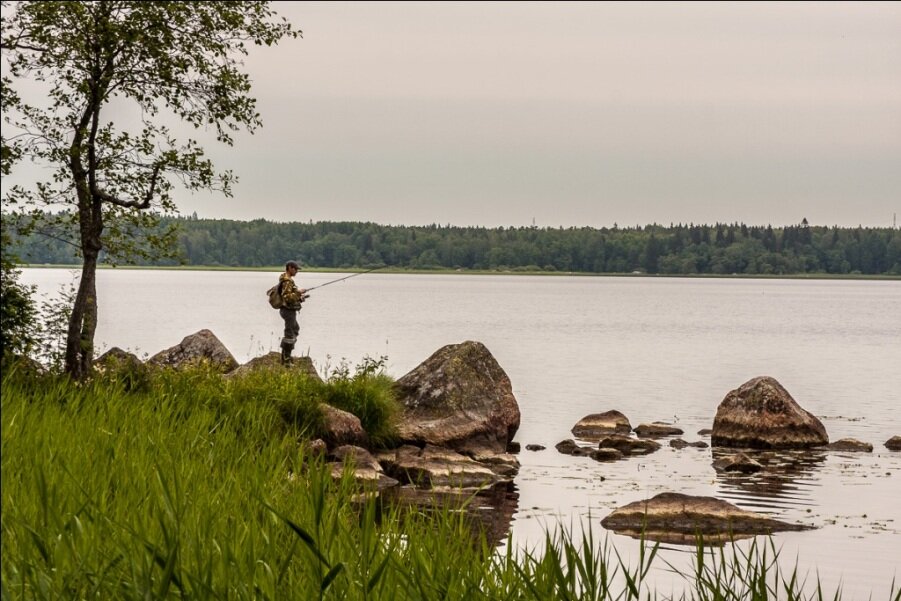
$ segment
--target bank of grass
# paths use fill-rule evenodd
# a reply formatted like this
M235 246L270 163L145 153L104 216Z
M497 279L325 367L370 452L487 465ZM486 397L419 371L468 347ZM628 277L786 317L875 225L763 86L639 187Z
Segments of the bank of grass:
M595 541L590 531L576 541L565 531L549 533L543 546L519 552L509 541L502 553L466 530L468 522L460 513L447 510L425 513L358 502L349 479L333 483L323 463L307 454L304 443L321 428L315 405L324 392L332 402L390 422L390 392L390 380L365 371L325 384L279 372L262 372L244 379L225 379L206 370L110 373L82 385L57 377L33 377L6 366L2 382L2 599L228 599L467 600L642 599L659 597L644 581L658 548L644 545L639 563L629 566L607 542ZM690 599L714 600L840 598L808 586L809 596L801 595L797 574L779 572L772 547L751 547L749 552L699 549L694 569L683 575Z

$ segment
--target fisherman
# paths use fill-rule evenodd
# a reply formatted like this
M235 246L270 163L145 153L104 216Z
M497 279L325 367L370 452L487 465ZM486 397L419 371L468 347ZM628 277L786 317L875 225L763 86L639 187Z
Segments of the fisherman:
M300 328L297 318L297 313L301 308L301 303L309 297L305 289L298 288L293 279L300 269L298 262L292 260L285 263L285 273L280 275L278 285L283 304L279 311L280 315L285 323L284 336L281 342L281 363L286 365L290 363L292 352L296 343Z

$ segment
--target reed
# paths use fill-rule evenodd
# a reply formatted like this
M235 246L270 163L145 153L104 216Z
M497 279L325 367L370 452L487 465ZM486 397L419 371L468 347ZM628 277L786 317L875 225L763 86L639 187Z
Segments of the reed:
M576 540L566 528L548 533L542 546L521 550L509 539L501 551L471 536L463 513L448 509L425 513L366 502L360 506L350 477L334 482L322 461L308 453L304 442L317 432L315 404L324 392L352 407L370 408L375 421L390 394L390 382L370 375L325 384L295 377L229 380L204 370L152 373L138 383L111 373L80 385L59 377L28 377L5 368L2 383L2 599L196 599L470 600L548 600L552 599L619 600L658 598L646 580L652 565L660 565L656 545L642 544L638 565L629 565L605 539L598 542L588 528ZM779 570L773 545L720 551L699 546L693 570L680 575L687 585L682 598L703 600L840 599L841 590L828 595Z

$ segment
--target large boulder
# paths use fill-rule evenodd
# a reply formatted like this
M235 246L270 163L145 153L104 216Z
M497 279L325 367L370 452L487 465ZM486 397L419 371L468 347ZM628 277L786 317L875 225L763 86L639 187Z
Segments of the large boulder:
M240 377L250 373L267 370L287 370L293 373L302 374L314 380L322 381L321 377L316 370L311 358L307 356L293 357L288 365L282 365L280 353L276 352L267 353L269 354L254 358L229 373L227 377Z
M503 454L520 425L520 411L507 375L484 345L478 342L469 341L443 347L421 364L397 381L396 390L403 409L398 429L400 438L405 442L421 446L426 444L444 446L469 454L490 451Z
M210 364L223 373L229 372L238 367L238 363L221 341L207 328L185 337L177 346L161 351L149 359L148 363L156 365L176 368L206 363Z
M829 440L824 426L814 415L800 407L788 392L773 377L756 377L728 393L718 407L713 426L712 446L742 448L787 449L803 449L827 444Z
M602 527L637 538L643 534L647 539L676 543L695 544L697 534L703 535L706 542L723 542L748 535L769 534L779 531L790 531L807 530L808 526L783 522L754 512L744 510L727 502L711 497L693 496L669 492L661 493L650 499L631 503L616 509L601 521Z
M573 435L580 438L590 440L596 440L608 434L614 433L627 434L631 431L631 425L627 417L622 413L616 410L612 410L601 413L591 414L584 417L570 429Z

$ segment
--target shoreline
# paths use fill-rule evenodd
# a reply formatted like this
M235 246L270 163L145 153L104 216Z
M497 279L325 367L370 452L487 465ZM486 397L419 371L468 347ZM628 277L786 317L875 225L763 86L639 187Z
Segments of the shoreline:
M650 274L644 273L547 271L451 269L447 268L435 269L386 268L371 273L427 275L478 275L545 276L610 277L649 278L727 279L785 279L808 280L879 280L896 281L901 280L901 275L885 274L839 274L817 273L782 274ZM249 267L182 265L173 266L98 265L98 269L198 271L282 272L283 266ZM362 273L369 268L338 268L304 267L301 272L320 273ZM81 264L19 264L15 268L42 269L61 269L80 270Z

